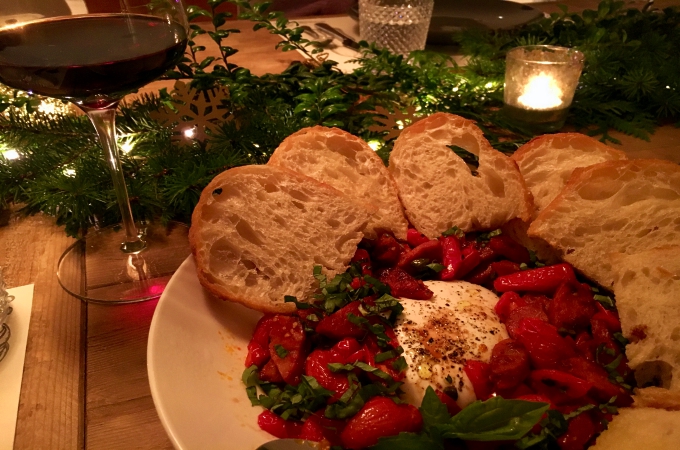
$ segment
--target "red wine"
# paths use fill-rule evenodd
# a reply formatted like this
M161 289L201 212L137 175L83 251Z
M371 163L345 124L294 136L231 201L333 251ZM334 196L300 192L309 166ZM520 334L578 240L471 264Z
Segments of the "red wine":
M0 31L0 81L11 87L47 96L83 100L87 106L88 99L96 95L117 99L127 91L136 89L157 78L174 65L182 57L187 41L186 30L177 23L146 15L108 14L104 15L65 17L34 22L15 28Z

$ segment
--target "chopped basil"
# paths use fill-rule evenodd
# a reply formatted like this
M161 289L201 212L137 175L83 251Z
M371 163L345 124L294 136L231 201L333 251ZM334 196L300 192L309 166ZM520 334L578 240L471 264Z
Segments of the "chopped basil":
M445 269L445 266L441 264L437 263L430 263L432 264L427 264L427 266L426 267L437 273L438 273Z
M284 302L288 303L289 302L293 303L295 304L297 309L306 309L311 308L314 306L308 303L300 302L299 302L295 296L291 296L287 295L285 296L284 297Z
M455 236L461 238L465 237L465 233L459 227L455 226L454 226L443 232L442 233L443 236Z
M603 306L608 309L613 309L615 306L613 301L611 297L606 295L601 295L597 294L593 296L594 300L598 301Z
M408 365L405 359L402 355L401 357L397 358L392 364L393 369L399 372L405 371L408 367Z
M274 347L276 353L279 357L283 359L284 358L289 354L288 350L283 347L282 345L278 344Z
M380 353L376 355L374 359L376 363L380 363L390 359L394 358L399 355L404 351L402 347L400 346L395 349Z
M501 229L497 229L486 233L480 233L477 237L477 241L485 242L490 240L492 237L497 236L502 234L502 230Z
M448 384L452 384L453 382L453 380L451 376L449 375L447 375L445 379L446 380Z
M245 370L242 376L248 397L253 405L260 405L286 419L292 419L299 420L325 406L328 400L334 393L319 385L315 378L303 375L298 386L287 385L282 389L273 383L265 382L259 379L257 366L253 365ZM262 390L263 394L257 395L257 387Z

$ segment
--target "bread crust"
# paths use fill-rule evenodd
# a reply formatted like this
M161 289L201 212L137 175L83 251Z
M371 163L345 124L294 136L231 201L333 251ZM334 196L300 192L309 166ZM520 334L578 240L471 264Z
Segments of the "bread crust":
M391 231L398 239L405 240L408 227L408 222L399 198L396 183L382 160L368 144L360 138L340 129L320 126L314 126L297 131L286 138L273 153L269 160L268 164L293 170L332 186L350 197L375 207L377 211L365 230L366 237L375 238L380 231Z
M283 302L284 295L297 295L302 302L313 292L315 282L311 271L317 259L324 262L324 273L331 277L345 269L363 235L362 231L372 214L332 187L288 169L270 166L255 165L232 168L216 176L203 191L200 199L192 215L192 225L189 232L190 246L196 262L198 279L207 291L219 298L239 303L253 309L267 313L293 313L296 305ZM337 248L337 242L320 242L313 262L309 260L309 267L290 267L283 265L284 276L294 272L293 276L299 277L298 282L285 287L286 291L278 292L277 287L266 288L266 270L249 261L254 268L240 270L241 275L228 279L221 278L213 272L210 261L213 242L209 242L210 235L215 236L214 227L219 227L220 239L230 234L235 237L229 243L233 248L240 243L238 226L242 221L237 217L237 226L224 217L267 207L264 214L271 216L271 211L291 214L290 202L296 202L295 197L288 203L286 196L274 199L251 197L248 183L253 183L259 196L267 189L259 189L259 181L250 181L254 177L271 179L272 192L283 191L290 186L297 191L304 191L301 196L317 196L329 209L340 208L349 215L353 216L353 220L341 225L344 235L335 237L342 238L342 248ZM296 244L305 245L294 236L297 231L308 236L310 240L316 239L315 233L321 233L320 228L328 229L327 222L336 218L327 213L308 214L309 220L316 221L306 230L290 230L286 228L262 231L250 225L246 231L265 240L268 232L284 233L276 242L270 240L253 245L253 249L272 246L274 242L295 254ZM233 194L243 205L243 211L229 202L222 216L205 218L206 209L215 204L214 195L215 191L217 196L227 195L227 203ZM265 288L249 289L243 281L246 275L261 283L265 283ZM225 263L236 268L241 261L232 261L227 258ZM308 217L299 211L293 211L292 215ZM242 195L235 187L244 187ZM238 257L246 255L245 250Z
M533 196L536 213L546 207L559 193L564 187L570 176L576 168L588 166L610 160L624 160L628 158L625 153L610 147L588 136L578 133L559 133L536 137L521 147L512 155L512 159L517 162L520 171L527 185Z
M454 225L466 231L472 231L497 228L516 216L528 222L533 215L533 207L531 196L515 162L509 157L493 149L479 128L469 119L446 113L436 113L406 128L397 139L390 157L389 169L397 183L400 198L410 221L416 228L430 238L436 238L441 232ZM478 176L473 175L463 160L450 149L448 145L456 145L479 157Z
M589 136L579 133L569 132L571 133L562 133L548 134L535 137L525 144L520 147L511 157L514 161L519 162L528 157L537 149L547 146L554 148L564 148L570 146L578 148L592 148L596 149L595 151L607 154L613 160L619 160L628 159L625 152L615 149Z
M614 277L608 255L614 251L629 254L662 244L680 244L680 198L680 166L670 161L654 159L609 161L574 170L564 189L536 218L529 227L528 236L544 239L557 251L561 258L570 263L586 276L608 289L612 288Z

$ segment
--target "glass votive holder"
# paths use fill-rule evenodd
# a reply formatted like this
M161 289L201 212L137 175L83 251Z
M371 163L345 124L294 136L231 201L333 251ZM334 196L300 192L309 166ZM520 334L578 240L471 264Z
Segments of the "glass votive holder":
M584 56L580 51L563 47L544 45L516 47L507 53L506 62L504 100L504 113L514 122L535 132L555 132L563 126L576 89L583 66Z

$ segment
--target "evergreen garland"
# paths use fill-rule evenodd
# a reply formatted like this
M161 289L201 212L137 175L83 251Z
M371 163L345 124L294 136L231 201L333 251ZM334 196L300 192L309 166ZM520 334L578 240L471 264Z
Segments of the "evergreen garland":
M405 58L362 42L361 68L343 75L332 61L324 61L318 45L303 38L301 28L291 25L280 12L267 12L267 4L251 5L243 0L209 0L210 12L189 6L188 17L209 16L216 31L206 31L193 22L186 58L166 77L185 80L201 92L226 85L230 94L221 101L230 119L220 122L204 141L181 142L174 138L173 124L160 123L153 114L162 108L175 108L171 95L164 91L121 106L116 120L121 140L134 148L122 156L133 212L138 220L178 220L187 222L203 188L217 173L237 165L263 163L286 136L303 127L315 125L337 126L368 140L381 140L380 155L386 160L393 141L383 139L388 134L368 130L383 117L376 110L400 111L415 109L420 115L443 110L476 120L496 149L510 153L533 136L530 131L515 126L501 114L505 52L518 45L552 44L578 48L586 54L586 65L566 123L605 141L616 141L607 133L613 129L645 140L659 123L680 119L680 9L626 10L622 2L604 0L597 10L574 14L564 11L518 29L493 32L467 31L453 37L469 60L467 66L458 66L446 55L417 51ZM11 161L0 157L0 205L21 204L25 213L43 212L54 216L69 235L79 235L89 227L117 223L120 219L109 175L94 130L85 116L37 111L41 99L14 91L0 96L0 149L16 149L21 157ZM225 44L231 34L239 31L229 28L229 14L215 11L225 1L238 4L244 18L282 38L280 49L305 51L310 61L292 64L282 73L257 76L229 61L237 50ZM204 48L193 42L196 36L207 33L220 49L221 58L200 58Z

